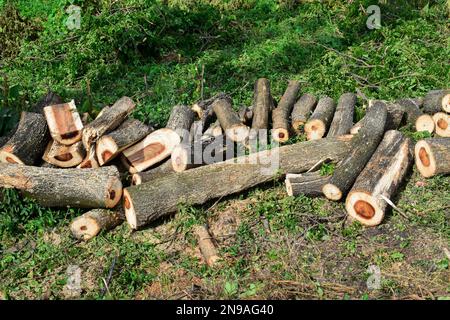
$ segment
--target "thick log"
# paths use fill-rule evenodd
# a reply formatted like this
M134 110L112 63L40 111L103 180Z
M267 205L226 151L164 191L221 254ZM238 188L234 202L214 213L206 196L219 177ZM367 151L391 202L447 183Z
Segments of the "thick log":
M350 189L358 176L376 149L383 136L387 114L386 106L381 106L376 108L370 108L365 116L364 125L354 137L351 150L336 168L329 182L324 186L322 191L328 199L336 201L341 199Z
M339 98L335 113L327 135L327 137L332 137L344 135L349 134L351 129L353 125L353 120L354 112L356 104L356 95L352 93L345 93Z
M49 91L45 96L40 99L32 109L31 112L44 114L44 109L45 107L59 104L63 103L63 101L61 97L55 93L51 91Z
M256 81L254 88L253 111L253 116L251 128L254 132L263 129L269 129L269 116L270 112L273 108L273 99L271 95L270 84L269 80L265 78L261 78Z
M9 188L15 188L23 191L28 196L37 200L41 205L49 207L67 207L94 208L113 208L120 200L122 193L122 185L119 174L116 168L112 166L95 169L87 169L83 170L75 169L55 169L20 165L0 164L0 187Z
M450 120L450 116L447 114L443 112L439 112L435 114L434 114L432 118L434 122L436 134L441 137L450 137L450 126L449 128Z
M412 124L416 131L427 131L431 134L433 132L435 127L434 122L431 116L425 113L420 110L420 101L416 99L402 99L395 102L402 107L405 113L406 119L406 123Z
M61 168L67 168L74 167L80 164L83 160L86 154L84 147L81 141L69 146L62 144L57 141L53 140L48 145L45 151L42 159L47 162Z
M95 143L93 143L90 148L82 162L77 166L77 168L82 169L95 168L99 168L100 166L98 162L97 156L95 150Z
M170 156L174 148L181 142L181 138L173 129L163 128L153 132L138 143L128 148L123 151L123 156L130 168L130 173L135 173L143 171L148 168Z
M66 145L71 145L81 140L82 136L83 124L80 116L77 110L74 100L70 101L72 102L44 107L44 113L52 138L61 144Z
M324 97L319 100L316 108L312 115L305 125L304 129L307 135L307 140L314 140L322 138L325 134L333 118L333 115L335 111L336 105L335 101L329 97Z
M272 112L272 137L274 141L281 142L285 142L289 140L291 127L289 122L289 118L297 98L297 96L300 90L300 85L298 81L293 81L289 81L288 86L285 92L281 98L279 103L277 107Z
M101 137L96 144L96 152L99 165L102 166L114 159L118 154L130 146L136 143L155 130L140 121L136 119L128 119L116 130L108 134Z
M417 168L423 177L429 178L439 174L446 174L450 173L450 139L446 138L428 138L417 142L415 146L415 163Z
M318 197L323 195L322 190L323 186L329 182L330 177L321 175L317 172L308 172L310 173L296 174L287 174L286 176L285 183L288 196L296 196L302 194L308 196L314 197Z
M45 118L42 114L27 112L22 112L20 120L17 129L14 134L5 144L0 150L0 162L33 165L37 164L40 161L50 139L48 128Z
M166 128L170 129L176 132L180 137L182 142L189 140L189 131L194 121L194 113L188 106L182 105L175 105L172 110L168 121L166 125Z
M86 150L90 150L90 146L94 143L98 141L98 139L106 133L115 129L120 125L133 110L135 107L135 103L128 97L123 97L116 102L115 102L113 106L103 108L101 112L98 117L84 128L82 135L82 140Z
M238 115L241 122L246 125L249 126L252 124L253 114L253 109L254 108L250 107L243 106L239 108Z
M170 174L154 180L152 182L130 187L124 190L124 205L128 222L133 229L141 228L152 221L176 211L178 205L182 203L193 204L202 204L209 200L240 192L247 189L272 180L281 178L286 172L297 173L306 171L325 158L336 163L350 152L350 137L339 137L303 142L263 151L246 156L189 170L175 174Z
M154 168L144 172L139 172L132 175L132 179L131 184L134 185L138 185L152 181L166 175L171 174L175 172L173 169L172 163L172 159L168 159Z
M450 89L444 90L433 90L427 93L423 100L423 111L428 114L432 115L438 112L444 111L445 112L450 112Z
M226 135L233 141L237 142L241 142L245 141L248 137L249 133L249 129L246 125L242 124L236 112L232 109L231 100L228 98L223 98L215 101L212 106L213 110L216 115L218 120Z
M317 103L316 97L312 95L307 93L302 96L294 105L293 110L291 116L292 126L294 131L298 134L302 133L302 128L306 123L310 117Z
M388 204L385 199L392 200L405 177L413 161L412 146L411 140L398 131L391 130L386 132L380 144L360 175L359 175L354 184L346 199L346 209L348 214L355 219L367 226L375 226L381 223L388 208Z
M219 258L218 252L212 240L212 238L208 230L204 225L198 225L193 228L195 234L197 237L198 244L201 252L204 258L204 259L208 266L212 267L218 262Z
M123 209L121 206L117 209L110 210L108 209L96 209L89 211L78 217L74 219L70 225L70 229L73 237L79 240L87 241L93 238L98 235L102 231L107 231L112 229L116 227L122 223L125 219Z

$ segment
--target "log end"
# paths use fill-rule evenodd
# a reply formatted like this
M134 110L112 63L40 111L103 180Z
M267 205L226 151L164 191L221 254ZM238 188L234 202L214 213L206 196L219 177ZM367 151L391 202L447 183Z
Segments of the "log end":
M292 185L290 180L287 176L285 180L286 189L288 196L293 196L293 194Z
M117 205L121 198L122 197L123 189L122 183L119 177L113 177L112 179L111 177L111 182L107 193L106 208L113 208Z
M323 121L318 119L308 121L305 125L305 131L307 135L307 140L316 140L322 138L324 135L326 130L326 126L324 122Z
M137 225L137 219L132 200L129 193L125 188L123 191L123 206L125 210L125 213L126 219L131 229L136 230L138 226Z
M292 128L296 134L300 134L303 133L304 129L305 121L301 120L294 120L292 123Z
M272 136L273 140L282 143L287 142L289 139L289 133L287 129L282 128L272 129Z
M450 137L450 130L449 126L450 118L446 113L442 112L439 112L433 115L433 122L434 120L436 134L441 137Z
M364 192L354 191L348 195L346 202L346 208L347 212L350 216L358 221L362 224L366 226L375 226L380 224L384 217L384 211L379 207L378 202L374 197Z
M4 146L0 151L0 162L4 163L15 164L24 164L24 162L12 153L12 148L8 146Z
M139 173L136 173L132 175L132 179L131 184L134 185L138 185L142 184L142 179Z
M61 144L68 146L70 146L78 142L82 139L82 130L78 130L74 131L62 134L55 133L51 133L52 138Z
M450 94L447 94L443 97L442 102L442 110L448 113L450 113Z
M91 239L99 233L101 229L96 220L90 217L80 216L73 221L70 226L71 233L76 239L86 241Z
M98 160L99 165L102 166L109 162L115 158L119 152L119 148L115 142L111 137L107 136L102 136L97 143L96 148L96 152Z
M183 145L178 145L173 151L171 155L171 159L172 167L175 172L182 172L188 169L188 165L190 162L190 155L189 148L184 147Z
M99 168L99 165L97 161L94 160L96 159L86 159L80 163L77 167L79 169Z
M323 194L329 199L335 201L339 201L342 197L342 191L336 186L330 183L328 183L324 185L322 189Z
M432 134L435 128L435 124L433 119L430 115L426 114L423 114L417 118L415 125L416 131L427 131Z
M415 163L417 168L422 176L426 178L434 176L436 172L436 162L430 147L425 140L420 140L415 146Z

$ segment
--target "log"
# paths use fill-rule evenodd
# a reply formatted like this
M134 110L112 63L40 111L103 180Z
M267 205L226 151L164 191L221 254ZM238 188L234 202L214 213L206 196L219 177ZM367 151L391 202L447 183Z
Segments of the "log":
M417 99L402 99L395 102L402 107L405 113L406 119L406 123L412 124L416 131L428 131L429 133L433 133L435 126L433 119L431 116L425 113L420 110L420 105Z
M297 96L300 90L300 85L298 81L290 80L288 86L285 92L281 98L279 103L277 107L272 112L272 136L273 140L282 143L288 141L290 136L290 127L289 118L297 98Z
M84 147L81 141L69 146L62 144L57 141L53 140L48 145L44 153L43 160L58 167L63 168L67 168L74 167L80 164L83 160L86 154Z
M37 164L40 161L50 139L50 137L46 121L42 114L27 112L22 112L18 126L16 131L0 150L0 162L33 165Z
M252 124L253 115L253 111L252 107L241 106L243 107L239 108L238 114L240 121L244 124L248 126Z
M169 157L176 145L177 145L181 142L181 138L173 129L163 128L153 132L138 143L128 148L123 151L123 156L130 168L129 170L131 174L143 171L155 164Z
M172 110L168 121L165 128L175 131L180 137L182 141L189 141L189 131L194 121L194 113L188 106L182 105L176 105Z
M329 182L324 186L322 191L328 199L336 201L340 200L350 189L358 176L372 155L383 137L387 114L386 106L381 106L376 108L370 108L365 116L364 126L360 129L357 135L352 140L352 149L336 168Z
M215 120L215 116L214 112L212 108L213 103L215 100L227 97L228 96L224 93L219 93L214 96L208 99L202 100L194 104L191 108L191 110L195 112L202 123L203 130L206 130L211 124Z
M31 112L44 114L44 109L45 107L59 104L63 103L63 101L61 97L55 93L51 91L50 90L47 94L38 101L31 111Z
M253 110L253 116L252 123L251 127L252 131L257 132L258 130L265 129L269 129L269 116L270 112L273 108L273 99L271 95L270 84L269 80L265 78L259 78L255 83L254 89Z
M90 148L82 162L76 167L79 169L98 168L100 167L95 150L95 143L93 143Z
M435 130L437 135L441 137L450 137L450 130L449 126L450 120L450 116L447 114L443 112L439 112L435 114L434 114L432 118L435 125Z
M423 100L423 111L428 114L433 115L438 112L444 111L445 112L450 112L450 89L444 90L432 90L426 94Z
M356 95L352 93L344 93L339 99L333 119L326 137L332 137L344 135L349 134L351 129L353 125L353 120L354 112L356 104Z
M75 169L57 169L20 165L4 164L0 164L0 187L7 188L15 188L21 190L28 196L38 201L41 205L49 207L68 207L91 208L113 208L119 201L122 195L122 185L119 174L116 168L111 166L95 169L87 169L83 170Z
M388 208L388 204L385 199L392 200L411 166L413 159L411 140L398 131L391 130L386 132L380 144L361 173L356 180L346 199L346 211L350 216L366 226L375 226L381 223Z
M93 238L99 234L101 230L107 231L112 229L121 224L125 219L123 208L119 206L119 209L115 209L111 210L107 209L93 209L74 219L70 225L70 229L73 237L79 240L87 241Z
M421 175L426 178L432 177L439 174L446 174L450 173L450 139L440 137L442 138L429 138L418 141L415 147L415 164Z
M217 121L209 127L205 132L204 130L204 137L216 137L222 135L223 135L223 131L219 121Z
M128 97L122 97L110 107L106 107L102 109L101 113L96 119L86 126L84 127L82 135L82 140L86 150L90 150L90 146L94 143L98 141L98 139L106 133L115 129L120 125L133 110L135 107L135 103Z
M65 145L71 145L81 140L82 135L83 125L81 118L77 110L74 100L70 101L72 102L44 107L44 113L52 138L59 143Z
M307 140L314 140L322 138L325 134L332 120L334 112L335 112L336 104L333 99L328 97L324 97L319 100L316 108L312 115L305 125L304 129L307 135Z
M317 172L308 172L310 173L298 174L287 174L286 176L285 183L288 196L297 196L301 194L312 197L318 197L323 195L322 190L323 186L329 182L330 177L321 175Z
M239 142L244 142L248 138L249 132L249 128L245 125L241 123L237 114L232 108L231 101L229 98L222 98L215 101L212 106L213 110L216 115L219 122L225 133L232 141Z
M208 230L204 225L198 225L193 228L193 230L197 238L198 244L205 261L209 267L213 267L217 263L220 258L219 257L218 252L212 240L213 239L210 234Z
M96 152L99 165L102 166L114 159L118 154L130 146L136 143L155 130L140 121L136 119L128 119L116 130L108 134L101 137L96 144Z
M304 126L311 115L317 103L316 97L312 95L307 93L302 96L294 105L293 110L291 116L292 125L293 129L297 134L301 134Z
M175 172L172 165L172 160L168 159L154 168L144 172L139 172L132 175L132 185L139 185L148 182L152 181L168 174L171 174Z
M128 223L134 229L140 228L157 219L176 211L179 204L184 203L193 205L202 204L209 200L237 193L260 184L280 178L286 173L299 173L308 170L318 162L327 159L337 162L350 152L350 137L328 138L315 141L303 142L263 151L246 156L188 170L175 174L170 174L154 180L152 182L130 187L124 190L124 206Z

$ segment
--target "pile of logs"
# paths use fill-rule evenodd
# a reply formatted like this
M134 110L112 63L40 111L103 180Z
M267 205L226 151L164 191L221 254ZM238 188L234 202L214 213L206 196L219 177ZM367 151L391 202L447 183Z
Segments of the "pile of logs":
M352 93L345 93L336 101L326 96L318 98L308 92L299 96L300 86L299 81L289 81L286 91L278 102L272 97L269 80L262 78L255 83L253 106L234 108L230 97L223 93L190 106L178 105L173 108L166 126L156 130L150 125L129 117L136 105L129 97L123 97L111 106L104 107L91 123L78 113L74 100L64 104L56 94L49 94L30 112L22 112L18 127L4 139L0 139L0 188L15 188L47 207L76 207L94 209L73 220L70 229L77 239L88 240L103 230L112 229L126 219L131 229L139 229L160 218L175 212L181 203L198 204L239 192L285 175L288 195L323 196L334 201L344 200L348 214L368 227L381 223L393 197L410 169L414 157L419 172L425 177L450 173L450 147L449 130L450 90L433 90L423 98L388 101L374 100L369 102L365 116L354 125L357 96ZM406 124L411 124L418 131L435 132L437 137L421 140L415 145L397 129ZM261 135L261 130L270 143L287 143L296 135L305 135L307 141L261 149L252 146L268 144ZM328 175L321 174L321 165L334 163L334 171ZM235 146L246 151L236 158ZM211 262L217 259L214 252L209 254Z

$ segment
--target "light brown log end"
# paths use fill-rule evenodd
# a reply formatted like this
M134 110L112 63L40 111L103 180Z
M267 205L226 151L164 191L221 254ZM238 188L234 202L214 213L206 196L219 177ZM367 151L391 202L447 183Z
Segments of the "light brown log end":
M446 94L442 100L442 110L448 113L450 113L450 94Z
M178 145L173 151L171 155L171 159L172 167L175 172L182 172L188 169L188 165L190 164L190 150L182 145Z
M290 179L287 177L286 176L285 183L286 189L288 196L293 196L292 184L291 183Z
M77 239L85 241L89 240L96 236L100 231L101 229L96 220L90 217L80 216L73 221L70 226L71 234Z
M9 151L7 150L11 150L12 152L12 148L8 146L4 146L0 151L0 162L4 163L17 164L24 164L22 160L19 159L19 158Z
M450 137L450 127L449 129L450 116L444 112L440 112L433 115L433 122L434 120L436 134L441 137Z
M326 183L322 189L322 190L325 196L329 199L335 201L339 201L342 197L342 192L339 188L332 184L328 183L327 185Z
M370 195L364 192L354 191L349 194L346 200L346 208L347 212L350 216L358 221L362 224L366 226L374 226L379 225L382 221L384 217L384 211L379 207L377 199Z
M426 141L422 140L415 145L415 163L417 168L422 176L426 178L434 176L436 172L436 162L433 155L430 147Z
M433 119L430 115L426 114L423 114L417 118L415 125L416 131L420 132L421 131L426 131L432 134L435 129L435 124Z
M272 136L273 140L282 143L287 142L289 139L289 131L283 128L272 129Z
M308 121L305 125L305 131L307 135L307 139L310 140L315 140L320 139L324 136L326 129L325 123L322 120L316 119Z
M213 267L220 259L216 248L212 240L212 238L205 226L197 225L199 226L195 226L194 231L197 237L199 247L204 259L208 266Z
M123 206L125 210L125 213L126 219L131 229L136 230L138 226L137 225L137 220L136 215L131 197L129 193L125 188L123 191Z
M122 197L123 190L123 186L121 181L118 177L115 177L111 178L111 183L108 189L108 191L106 197L107 197L106 204L106 208L114 208L119 202Z
M299 120L297 120L292 122L292 127L294 131L296 134L300 134L303 133L304 129L305 121Z
M119 149L115 141L108 136L102 136L104 137L100 138L96 145L96 152L99 165L102 166L104 165L115 158L119 152Z
M134 185L138 185L142 184L142 179L139 173L136 173L132 175L132 179L131 184Z

